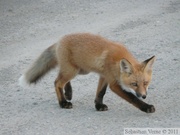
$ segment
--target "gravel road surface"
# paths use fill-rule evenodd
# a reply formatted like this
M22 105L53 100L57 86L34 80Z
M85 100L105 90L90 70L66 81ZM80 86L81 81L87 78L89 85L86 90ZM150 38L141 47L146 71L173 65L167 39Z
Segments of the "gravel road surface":
M0 3L0 90L0 134L3 135L123 135L124 128L167 128L180 127L180 0L75 0L40 0L36 1L30 0L1 0ZM98 75L94 73L88 75L76 77L72 82L73 90L73 109L68 110L59 108L54 87L54 81L59 70L55 69L46 76L36 85L32 85L26 88L18 87L18 79L23 73L40 54L46 48L58 40L64 35L76 32L88 32L101 35L109 39L125 44L135 57L142 61L156 54L157 59L154 66L153 77L145 102L152 104L156 107L156 112L152 114L147 114L139 110L116 95L108 88L104 101L108 106L109 110L105 112L97 112L94 107L94 101L98 79Z

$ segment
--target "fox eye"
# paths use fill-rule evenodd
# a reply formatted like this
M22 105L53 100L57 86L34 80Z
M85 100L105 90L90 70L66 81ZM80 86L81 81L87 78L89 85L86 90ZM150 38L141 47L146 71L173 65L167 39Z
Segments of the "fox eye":
M135 82L130 84L133 86L136 87L139 85Z
M144 85L148 85L148 82L146 81L145 80Z

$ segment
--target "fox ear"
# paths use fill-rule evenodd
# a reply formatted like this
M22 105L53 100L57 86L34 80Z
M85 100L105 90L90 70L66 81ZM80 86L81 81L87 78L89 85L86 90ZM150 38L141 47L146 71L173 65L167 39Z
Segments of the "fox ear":
M122 74L123 72L131 74L133 71L131 63L125 59L122 59L120 62L120 70Z
M146 72L152 71L152 67L155 60L156 59L155 56L152 56L152 57L148 59L143 62L142 63L143 67L144 65L144 71L148 71Z

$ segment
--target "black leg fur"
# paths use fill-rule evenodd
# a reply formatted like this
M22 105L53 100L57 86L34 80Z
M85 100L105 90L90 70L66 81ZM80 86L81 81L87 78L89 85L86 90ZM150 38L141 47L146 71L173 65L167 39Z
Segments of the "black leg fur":
M72 98L72 89L70 81L65 85L65 89L64 87L65 91L65 97L67 100L71 100Z
M101 90L96 96L95 103L95 107L97 111L104 111L108 110L108 109L107 105L103 104L103 98L106 92L107 86L107 84L105 84L105 85Z

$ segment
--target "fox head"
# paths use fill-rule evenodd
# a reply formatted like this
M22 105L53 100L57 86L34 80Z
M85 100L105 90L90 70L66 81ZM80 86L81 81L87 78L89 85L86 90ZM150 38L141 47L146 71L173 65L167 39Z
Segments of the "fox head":
M148 88L148 86L151 80L152 76L152 66L155 60L155 56L152 57L146 60L140 64L136 65L132 65L128 60L124 59L123 58L120 62L120 73L121 71L120 78L120 84L123 90L130 92L136 96L136 97L145 99L147 94Z

